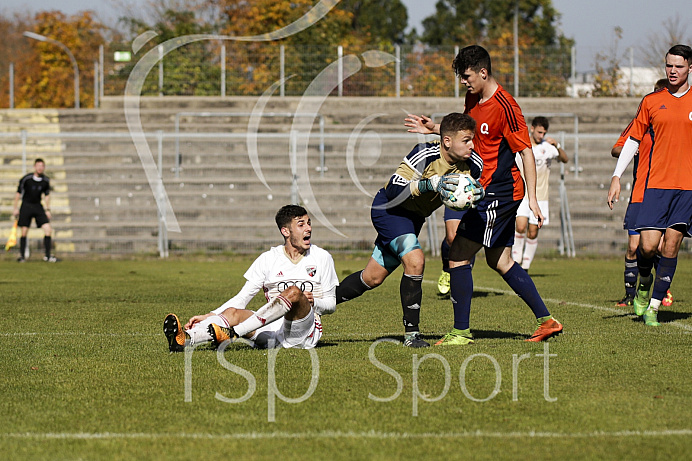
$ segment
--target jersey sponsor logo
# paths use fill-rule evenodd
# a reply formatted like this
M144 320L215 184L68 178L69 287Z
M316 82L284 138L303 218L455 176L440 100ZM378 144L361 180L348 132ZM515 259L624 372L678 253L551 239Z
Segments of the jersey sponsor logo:
M314 288L313 282L308 281L282 281L277 283L277 287L280 292L282 292L291 287L294 286L298 287L302 292L312 292Z
M310 277L314 277L317 271L317 270L316 266L309 266L305 268L307 272Z
M489 125L486 123L482 123L481 126L480 130L482 134L489 134Z
M690 112L688 116L689 120L691 120L692 122L692 112Z

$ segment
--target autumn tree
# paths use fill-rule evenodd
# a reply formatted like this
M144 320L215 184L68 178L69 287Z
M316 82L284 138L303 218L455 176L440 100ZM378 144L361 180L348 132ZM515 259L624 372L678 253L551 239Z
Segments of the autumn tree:
M662 68L667 51L673 46L677 44L688 44L692 43L692 34L687 32L687 24L681 22L681 16L674 16L663 21L662 26L655 32L646 37L646 45L639 47L638 51L645 65L656 68Z
M58 11L38 12L35 17L32 32L59 41L69 48L76 60L79 69L81 106L86 107L93 106L94 100L93 88L94 70L93 62L98 60L98 49L104 40L102 34L104 27L96 20L91 12L87 11L69 17ZM38 65L37 71L26 74L18 84L17 107L52 107L65 108L74 106L74 71L68 55L59 47L52 43L32 40L31 46L37 51Z
M6 108L10 107L9 97L10 93L10 64L13 64L14 78L15 104L19 107L30 107L24 103L25 98L19 87L18 83L24 81L29 75L40 72L38 54L26 38L22 36L23 31L32 30L33 18L29 15L15 14L11 17L0 17L0 34L3 38L0 42L0 107Z
M513 53L513 26L515 7L518 12L520 71L522 78L520 89L522 95L564 95L570 72L570 48L573 44L573 40L568 39L558 32L556 25L560 15L553 7L551 0L438 0L435 14L423 20L424 29L420 40L427 45L435 47L456 45L461 47L473 44L479 44L486 47L491 55L496 78L511 91L514 70Z

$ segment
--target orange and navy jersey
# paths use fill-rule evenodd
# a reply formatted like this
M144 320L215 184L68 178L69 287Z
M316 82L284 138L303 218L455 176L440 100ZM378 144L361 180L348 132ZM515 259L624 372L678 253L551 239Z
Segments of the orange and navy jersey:
M650 129L653 145L650 157L646 177L640 172L638 181L645 181L645 189L654 189L692 190L692 92L689 91L681 97L675 97L665 88L644 97L633 120L628 128L629 136L638 141L642 142Z
M642 202L645 189L646 189L646 180L637 181L638 175L645 179L648 173L650 156L653 146L653 142L651 130L649 130L640 143L638 150L634 157L633 178L632 192L630 199L630 203L638 203ZM630 124L625 130L613 147L623 147L629 136Z
M522 200L525 193L524 183L519 170L515 162L515 153L532 148L526 123L519 106L511 95L498 85L498 89L488 101L479 104L479 95L467 92L465 102L465 112L475 119L477 123L474 145L476 150L483 159L483 172L480 181L485 189L487 198L492 199L498 198L508 200Z

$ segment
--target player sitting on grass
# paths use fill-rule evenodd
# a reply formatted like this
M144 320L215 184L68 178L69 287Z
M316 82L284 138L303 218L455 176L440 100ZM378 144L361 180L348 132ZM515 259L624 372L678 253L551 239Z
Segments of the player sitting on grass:
M418 240L418 236L427 216L442 205L441 196L455 190L459 180L450 173L467 173L478 180L482 172L483 163L479 155L473 151L476 122L470 116L453 112L443 118L440 128L441 141L417 144L403 160L384 188L380 189L374 198L371 210L371 219L378 234L372 255L364 270L349 275L341 283L336 292L337 303L351 300L380 285L403 262L404 273L400 283L400 292L405 332L404 345L408 347L428 347L429 343L423 340L419 331L419 324L424 264L424 255ZM475 192L480 197L483 191L479 186Z
M163 329L171 352L183 352L186 345L192 346L210 341L216 346L226 340L242 337L250 339L256 347L314 348L322 334L321 315L333 313L336 307L335 292L338 281L331 255L325 250L311 244L311 222L306 210L298 205L286 205L276 213L276 223L284 239L284 245L273 247L258 257L244 275L247 281L239 293L221 306L208 314L194 316L182 327L176 314L168 314L164 321ZM264 291L267 303L255 312L244 309L260 290Z

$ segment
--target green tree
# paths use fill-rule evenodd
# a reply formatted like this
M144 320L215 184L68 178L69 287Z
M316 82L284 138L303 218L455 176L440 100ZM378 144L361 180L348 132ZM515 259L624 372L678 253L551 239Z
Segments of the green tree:
M436 13L422 21L424 29L420 40L428 46L436 47L457 45L461 47L473 44L480 44L488 49L493 60L493 71L499 82L508 89L512 89L514 76L513 27L515 7L518 11L518 26L520 77L520 96L548 95L563 96L570 76L570 48L574 42L560 34L556 26L561 15L553 8L551 0L439 0L436 4Z
M406 8L400 0L344 0L337 6L353 14L352 29L358 34L368 35L372 42L385 45L398 44L403 44L406 40L405 30L408 23L408 14Z
M163 93L174 95L206 95L219 94L220 73L218 44L207 41L189 43L167 54L163 61L164 67L164 78ZM137 53L142 55L155 46L177 37L188 35L214 33L214 26L198 18L196 12L167 9L151 24L139 18L127 17L121 18L121 22L128 30L130 36L135 37L148 30L155 31L158 35ZM143 94L158 94L158 73L152 71L146 79L142 90ZM123 85L136 61L127 66L123 66L118 72L122 78L118 79ZM120 45L125 49L130 47L129 43Z

